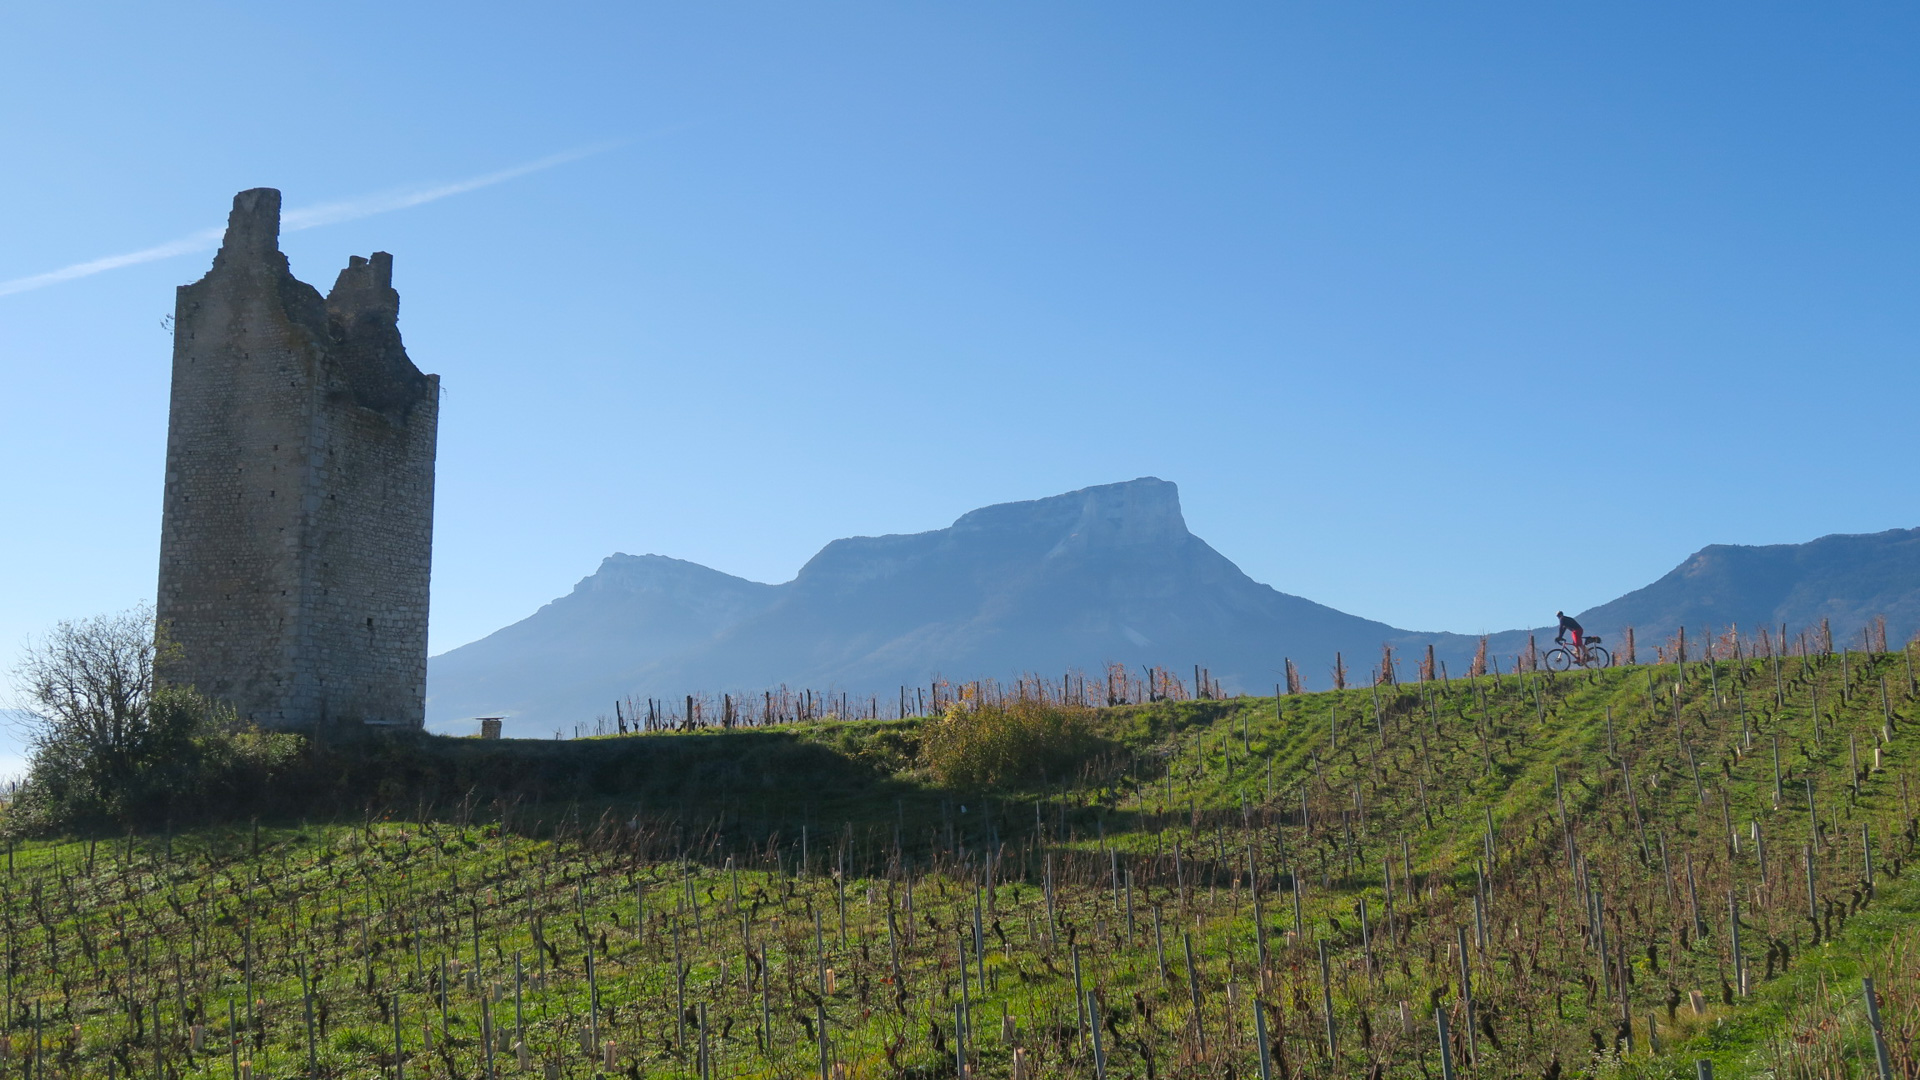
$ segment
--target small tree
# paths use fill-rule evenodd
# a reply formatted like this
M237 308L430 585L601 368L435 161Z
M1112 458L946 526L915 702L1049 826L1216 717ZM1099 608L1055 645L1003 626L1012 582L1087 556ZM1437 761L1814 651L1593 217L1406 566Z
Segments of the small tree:
M31 643L15 674L31 718L29 738L32 755L27 779L16 806L18 828L133 821L144 815L167 812L178 796L192 797L208 778L205 767L232 755L220 751L240 729L230 710L219 708L189 688L157 685L154 672L169 650L163 634L157 634L152 610L142 607L122 613L60 623L47 638Z
M183 733L169 730L165 720L175 719L174 711L153 712L155 666L160 654L151 610L143 607L120 613L60 623L47 638L30 643L16 676L35 722L31 740L36 760L50 753L65 757L78 751L90 780L105 789L130 780L140 764L172 747Z

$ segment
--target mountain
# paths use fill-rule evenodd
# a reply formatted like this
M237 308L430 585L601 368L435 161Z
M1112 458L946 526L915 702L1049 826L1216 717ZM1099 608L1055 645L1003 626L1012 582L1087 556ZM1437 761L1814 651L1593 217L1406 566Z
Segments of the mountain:
M1712 545L1702 549L1652 584L1576 616L1587 629L1604 632L1633 625L1638 641L1646 646L1667 639L1684 625L1692 636L1736 626L1746 633L1786 625L1792 635L1830 619L1837 647L1862 644L1860 634L1877 616L1887 618L1889 641L1897 647L1920 630L1920 529L1896 529L1872 534L1833 534L1805 543L1758 546Z
M648 666L716 638L723 630L767 609L778 597L778 588L729 575L690 562L653 555L614 554L569 594L483 639L429 660L429 722L498 713L514 717L517 735L546 734L539 725L565 726L609 709L609 702L645 683Z
M834 540L783 585L759 584L674 558L615 554L569 593L518 623L430 660L428 718L440 730L475 715L506 715L512 735L541 736L611 713L615 699L760 692L777 686L877 695L886 703L901 686L1079 670L1097 676L1106 664L1204 666L1230 691L1259 691L1281 681L1284 658L1292 657L1309 687L1327 687L1336 651L1360 684L1389 643L1404 661L1403 678L1427 646L1455 672L1464 671L1478 644L1477 636L1409 631L1344 613L1257 582L1187 529L1174 483L1144 478L972 511L940 531ZM1828 617L1838 643L1853 642L1875 616L1885 615L1895 643L1920 630L1920 529L1826 538L1796 545L1706 547L1655 583L1575 616L1615 647L1631 625L1644 660L1683 624L1695 639L1736 624L1748 632L1785 623L1796 633ZM1544 645L1554 632L1549 628L1491 634L1489 649L1508 671L1531 635Z
M515 734L545 734L610 712L616 698L759 690L784 684L883 696L943 676L956 680L1100 670L1109 661L1141 666L1202 663L1228 688L1269 687L1282 679L1283 657L1292 656L1312 683L1324 684L1336 650L1356 669L1376 661L1386 640L1414 648L1438 640L1451 656L1470 653L1471 638L1412 634L1260 585L1187 529L1174 483L1144 478L970 512L945 529L916 534L850 538L829 543L788 583L764 586L662 556L613 556L572 591L521 622L431 660L428 720L438 727L474 715L508 714Z

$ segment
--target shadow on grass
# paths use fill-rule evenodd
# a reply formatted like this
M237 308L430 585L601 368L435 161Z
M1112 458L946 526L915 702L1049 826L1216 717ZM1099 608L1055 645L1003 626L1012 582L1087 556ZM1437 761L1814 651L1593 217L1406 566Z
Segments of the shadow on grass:
M815 871L829 871L844 854L850 871L873 873L892 859L976 858L990 851L1005 860L1013 847L1036 853L1104 830L1115 837L1143 827L1133 813L1054 802L1048 790L979 791L944 788L913 769L918 739L914 722L876 721L569 740L487 740L420 735L382 735L320 748L297 780L278 792L262 818L352 820L368 816L499 823L515 832L536 836L569 835L601 848L629 851L638 858L683 858L720 865L733 856L744 865L796 868L802 859ZM1096 771L1125 770L1117 758L1091 764Z

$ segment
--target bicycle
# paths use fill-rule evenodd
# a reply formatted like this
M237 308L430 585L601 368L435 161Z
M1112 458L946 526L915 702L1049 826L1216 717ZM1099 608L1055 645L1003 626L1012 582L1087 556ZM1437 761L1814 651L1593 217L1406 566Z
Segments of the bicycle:
M1586 668L1604 668L1611 665L1612 655L1600 645L1601 637L1594 635L1588 635L1579 651L1565 646L1556 647L1546 653L1545 661L1549 669L1555 671L1565 671L1575 666Z

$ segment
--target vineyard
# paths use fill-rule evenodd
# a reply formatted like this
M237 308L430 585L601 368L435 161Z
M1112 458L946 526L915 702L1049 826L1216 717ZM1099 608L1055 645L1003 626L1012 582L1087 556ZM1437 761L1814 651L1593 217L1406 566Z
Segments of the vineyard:
M914 758L924 720L812 721L764 731L653 732L538 746L543 755L673 755L693 746L797 745L877 778L847 791L767 788L750 767L657 799L644 790L567 804L474 800L443 812L408 811L404 796L346 819L16 844L0 881L6 971L0 1076L40 1077L944 1077L1694 1077L1705 1059L1720 1077L1920 1076L1920 909L1912 764L1920 747L1920 708L1911 653L1814 651L1571 672L1509 672L1268 698L1162 701L1094 710L1101 746L1074 768L1013 791L936 788Z

